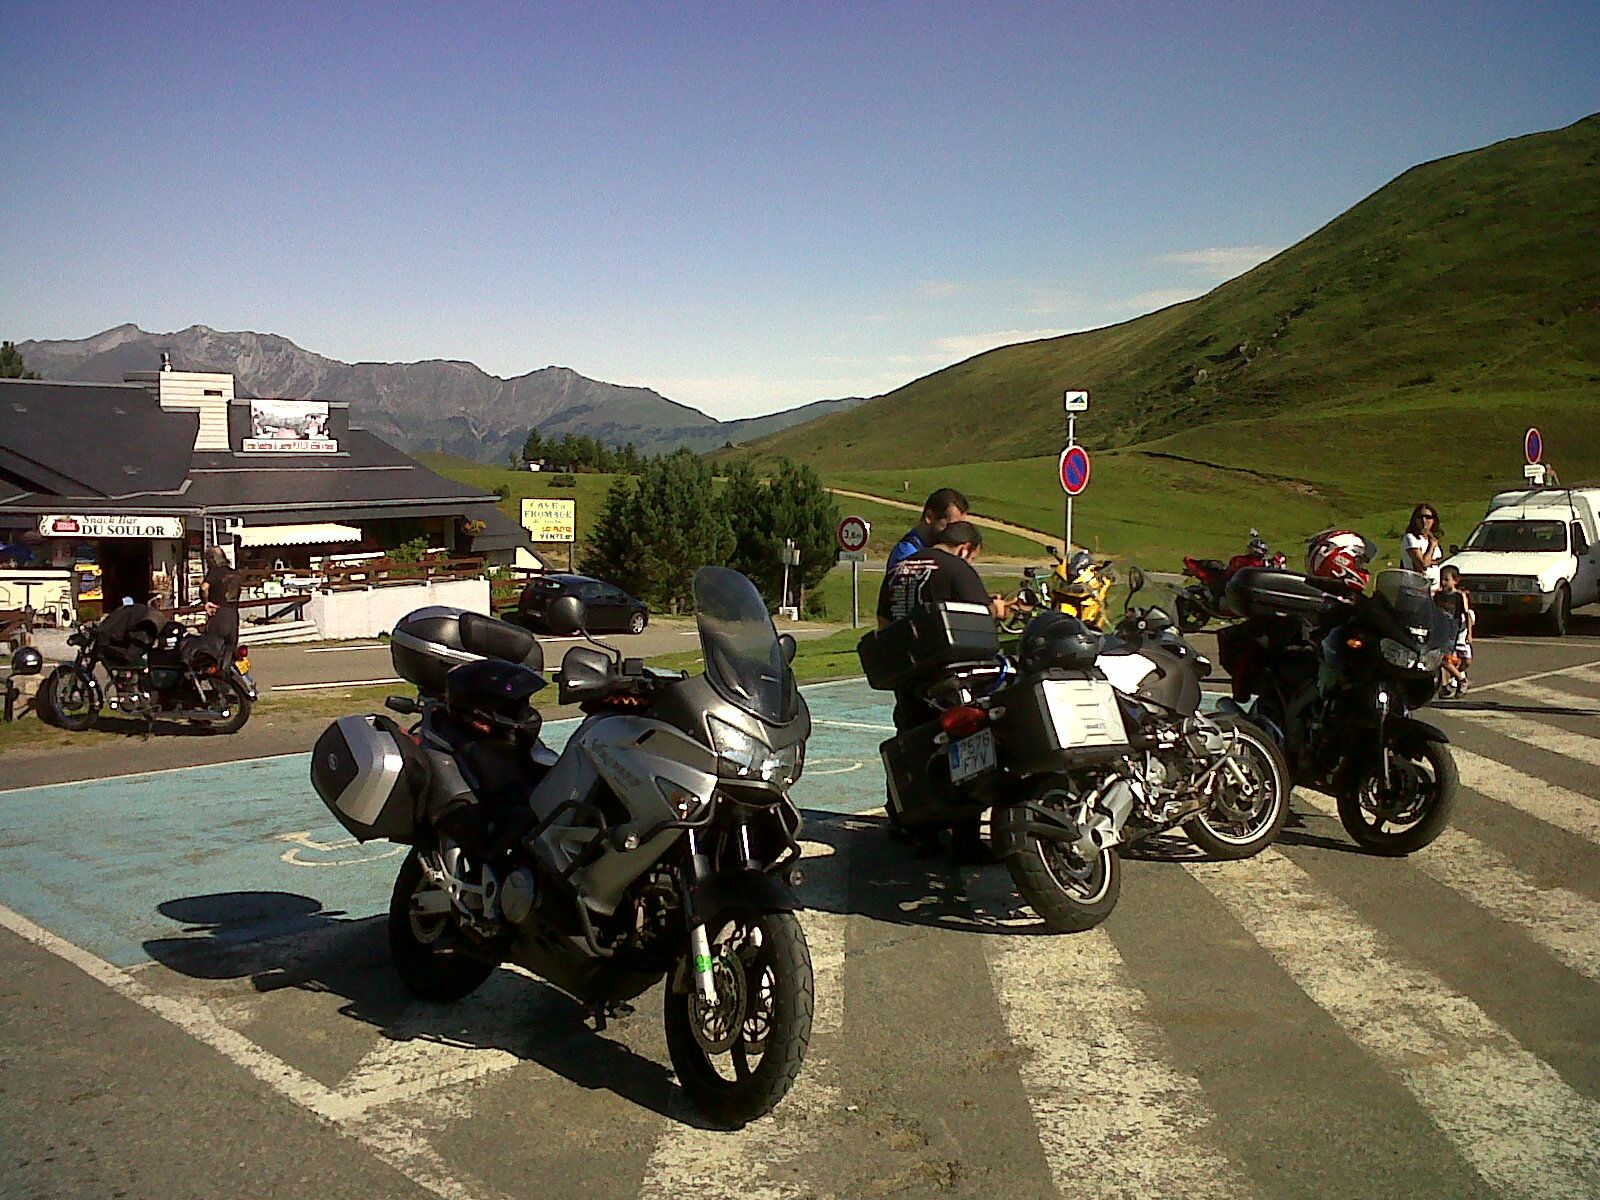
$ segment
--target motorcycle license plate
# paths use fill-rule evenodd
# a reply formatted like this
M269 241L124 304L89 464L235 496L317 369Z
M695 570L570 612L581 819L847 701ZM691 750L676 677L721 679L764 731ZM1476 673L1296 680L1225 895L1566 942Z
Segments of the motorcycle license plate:
M992 731L986 729L952 743L949 748L950 769L952 782L961 783L994 768L997 764L995 739Z
M1504 597L1498 594L1492 593L1478 593L1472 597L1472 603L1477 606L1497 606L1502 605L1504 601Z

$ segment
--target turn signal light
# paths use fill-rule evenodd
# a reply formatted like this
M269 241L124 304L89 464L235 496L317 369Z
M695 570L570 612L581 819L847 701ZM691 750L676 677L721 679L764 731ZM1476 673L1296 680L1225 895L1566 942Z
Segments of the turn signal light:
M241 644L236 646L234 653L235 660L247 660L249 657L249 648L245 645Z
M940 724L943 731L953 737L964 737L982 728L987 722L987 714L979 707L968 705L943 711L940 715Z
M1350 649L1355 650L1363 649L1364 641L1359 637L1351 637L1346 639L1345 645Z

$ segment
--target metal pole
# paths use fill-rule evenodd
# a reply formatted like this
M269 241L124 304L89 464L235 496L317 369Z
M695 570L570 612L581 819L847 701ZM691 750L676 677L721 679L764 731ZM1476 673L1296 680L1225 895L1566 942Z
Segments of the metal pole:
M859 579L860 561L852 558L852 630L859 625Z
M1065 500L1065 540L1063 550L1064 557L1070 558L1072 551L1072 522L1073 498L1069 493ZM1071 449L1075 444L1075 414L1068 413L1068 432L1067 449Z

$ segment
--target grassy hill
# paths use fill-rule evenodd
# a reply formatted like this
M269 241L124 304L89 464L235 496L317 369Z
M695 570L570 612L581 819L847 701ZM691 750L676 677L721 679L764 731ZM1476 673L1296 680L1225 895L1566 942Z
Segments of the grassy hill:
M1053 468L1064 430L1059 396L1066 386L1090 388L1095 408L1079 425L1080 438L1095 454L1095 478L1074 519L1079 541L1171 563L1179 552L1235 550L1253 523L1285 545L1333 522L1356 524L1383 542L1407 508L1422 496L1440 505L1463 535L1492 490L1520 480L1522 430L1536 424L1564 478L1600 477L1600 120L1599 114L1561 130L1520 138L1416 167L1276 258L1198 298L1116 326L989 352L908 384L855 410L784 432L750 447L755 455L781 453L814 464L829 483L891 496L950 483L968 492L980 512L1044 529L1060 528L1062 503ZM906 442L905 429L972 431L965 437Z

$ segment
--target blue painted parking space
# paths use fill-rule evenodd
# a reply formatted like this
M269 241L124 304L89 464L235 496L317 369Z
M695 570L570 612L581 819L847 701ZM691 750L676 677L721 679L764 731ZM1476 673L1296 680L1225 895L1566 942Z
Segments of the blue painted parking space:
M334 821L308 785L308 753L147 774L0 792L0 902L67 940L116 965L133 966L150 959L149 945L192 935L233 944L293 933L331 919L360 919L385 911L402 848L383 841L359 845ZM815 726L796 800L806 810L861 812L883 803L883 779L876 746L890 734L890 700L854 681L805 689ZM216 909L187 901L225 894L237 898L225 928L200 923L194 914ZM546 742L562 747L577 721L547 724Z

